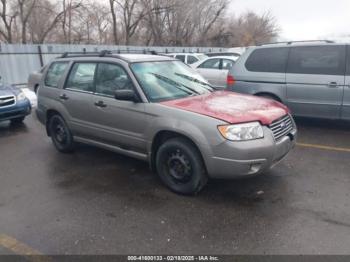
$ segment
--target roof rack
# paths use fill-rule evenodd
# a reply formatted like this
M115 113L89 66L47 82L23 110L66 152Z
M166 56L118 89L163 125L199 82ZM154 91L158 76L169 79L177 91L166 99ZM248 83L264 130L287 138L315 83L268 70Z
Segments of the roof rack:
M116 56L113 54L147 54L158 55L158 53L156 51L152 50L121 50L117 49L119 50L102 50L99 52L66 52L62 54L59 58L78 57L85 57L83 56L90 57L104 57L108 55L112 56Z
M269 45L280 44L284 44L291 45L295 43L313 43L318 42L331 43L335 43L334 41L328 40L304 40L302 41L289 41L279 42L265 43L260 45L262 46Z

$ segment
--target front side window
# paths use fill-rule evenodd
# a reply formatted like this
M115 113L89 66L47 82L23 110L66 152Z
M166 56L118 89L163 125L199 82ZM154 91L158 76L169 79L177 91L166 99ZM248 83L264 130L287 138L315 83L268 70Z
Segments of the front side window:
M58 86L58 84L66 69L68 65L68 62L55 62L51 64L47 72L45 79L45 86L47 86L57 88Z
M200 65L199 68L210 69L219 69L220 65L220 59L209 59L207 60Z
M308 47L294 47L291 49L287 72L289 73L302 74L312 74L335 75L344 75L345 69L345 46L310 46Z
M147 98L152 102L160 102L204 94L212 92L212 88L204 78L186 65L179 61L162 61L160 62L149 62L135 63L131 65L131 69L139 82Z
M94 77L97 64L95 63L75 63L72 68L70 73L66 84L66 88L69 89L87 92L93 92L94 90Z
M120 66L115 64L104 63L100 63L98 66L96 76L96 93L108 96L114 97L116 90L133 89L133 85L128 75L124 69Z
M247 60L245 66L248 71L257 72L286 73L286 67L288 55L289 48L281 47L283 48L264 48L253 51Z

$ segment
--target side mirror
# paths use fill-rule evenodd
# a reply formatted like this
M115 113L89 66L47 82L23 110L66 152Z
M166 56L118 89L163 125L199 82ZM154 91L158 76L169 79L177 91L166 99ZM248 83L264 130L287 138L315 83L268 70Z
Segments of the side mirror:
M134 90L126 89L124 90L116 90L115 93L115 99L123 101L127 101L138 102L138 98Z

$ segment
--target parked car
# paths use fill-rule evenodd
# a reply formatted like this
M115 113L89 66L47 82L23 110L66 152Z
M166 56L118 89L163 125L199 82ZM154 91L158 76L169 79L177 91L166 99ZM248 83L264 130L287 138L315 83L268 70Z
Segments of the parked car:
M221 56L219 57L209 57L190 66L193 68L199 73L212 85L217 89L226 89L227 77L229 71L232 67L237 59L231 56Z
M53 61L44 73L43 85L39 88L37 115L39 120L43 123L57 150L64 153L71 152L74 147L74 142L86 143L149 162L152 169L156 171L165 185L175 192L183 194L193 194L201 190L209 178L227 178L247 177L262 173L282 160L294 146L297 132L296 126L286 106L271 100L225 91L214 91L208 82L192 69L181 62L169 57L153 55L121 54L116 55L104 52L95 56L66 55Z
M335 119L341 119L350 120L350 45L332 43L328 41L317 41L315 42L291 42L265 45L250 48L237 62L230 71L227 81L228 89L237 92L250 94L267 97L281 102L287 105L295 116Z
M28 80L27 88L28 86L28 88L36 93L39 87L41 78L42 78L42 74L46 68L45 66L38 71L33 72L29 75Z
M24 93L19 88L9 85L4 84L0 81L0 122L8 120L15 124L24 122L25 117L31 113L31 106L30 102L26 97Z
M202 60L203 60L208 57L204 54L200 53L172 53L167 55L170 57L172 57L177 59L185 63L190 65Z

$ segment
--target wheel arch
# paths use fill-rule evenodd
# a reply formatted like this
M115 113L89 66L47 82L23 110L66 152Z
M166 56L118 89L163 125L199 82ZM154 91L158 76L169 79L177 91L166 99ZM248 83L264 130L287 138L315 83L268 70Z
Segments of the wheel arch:
M201 151L199 146L197 145L195 141L185 134L176 131L166 130L161 130L157 132L153 138L151 147L150 158L150 166L153 171L157 170L156 169L155 165L156 159L156 155L161 145L168 140L174 138L182 138L189 142L190 143L197 149L199 154L203 161L205 169L207 170L206 167L203 155Z
M51 117L55 115L58 115L62 117L62 116L57 110L53 109L50 109L46 111L46 131L48 136L51 136L48 125Z
M268 92L259 92L255 94L255 96L264 97L264 96L266 97L270 97L279 102L282 103L282 99L278 96L275 94Z

